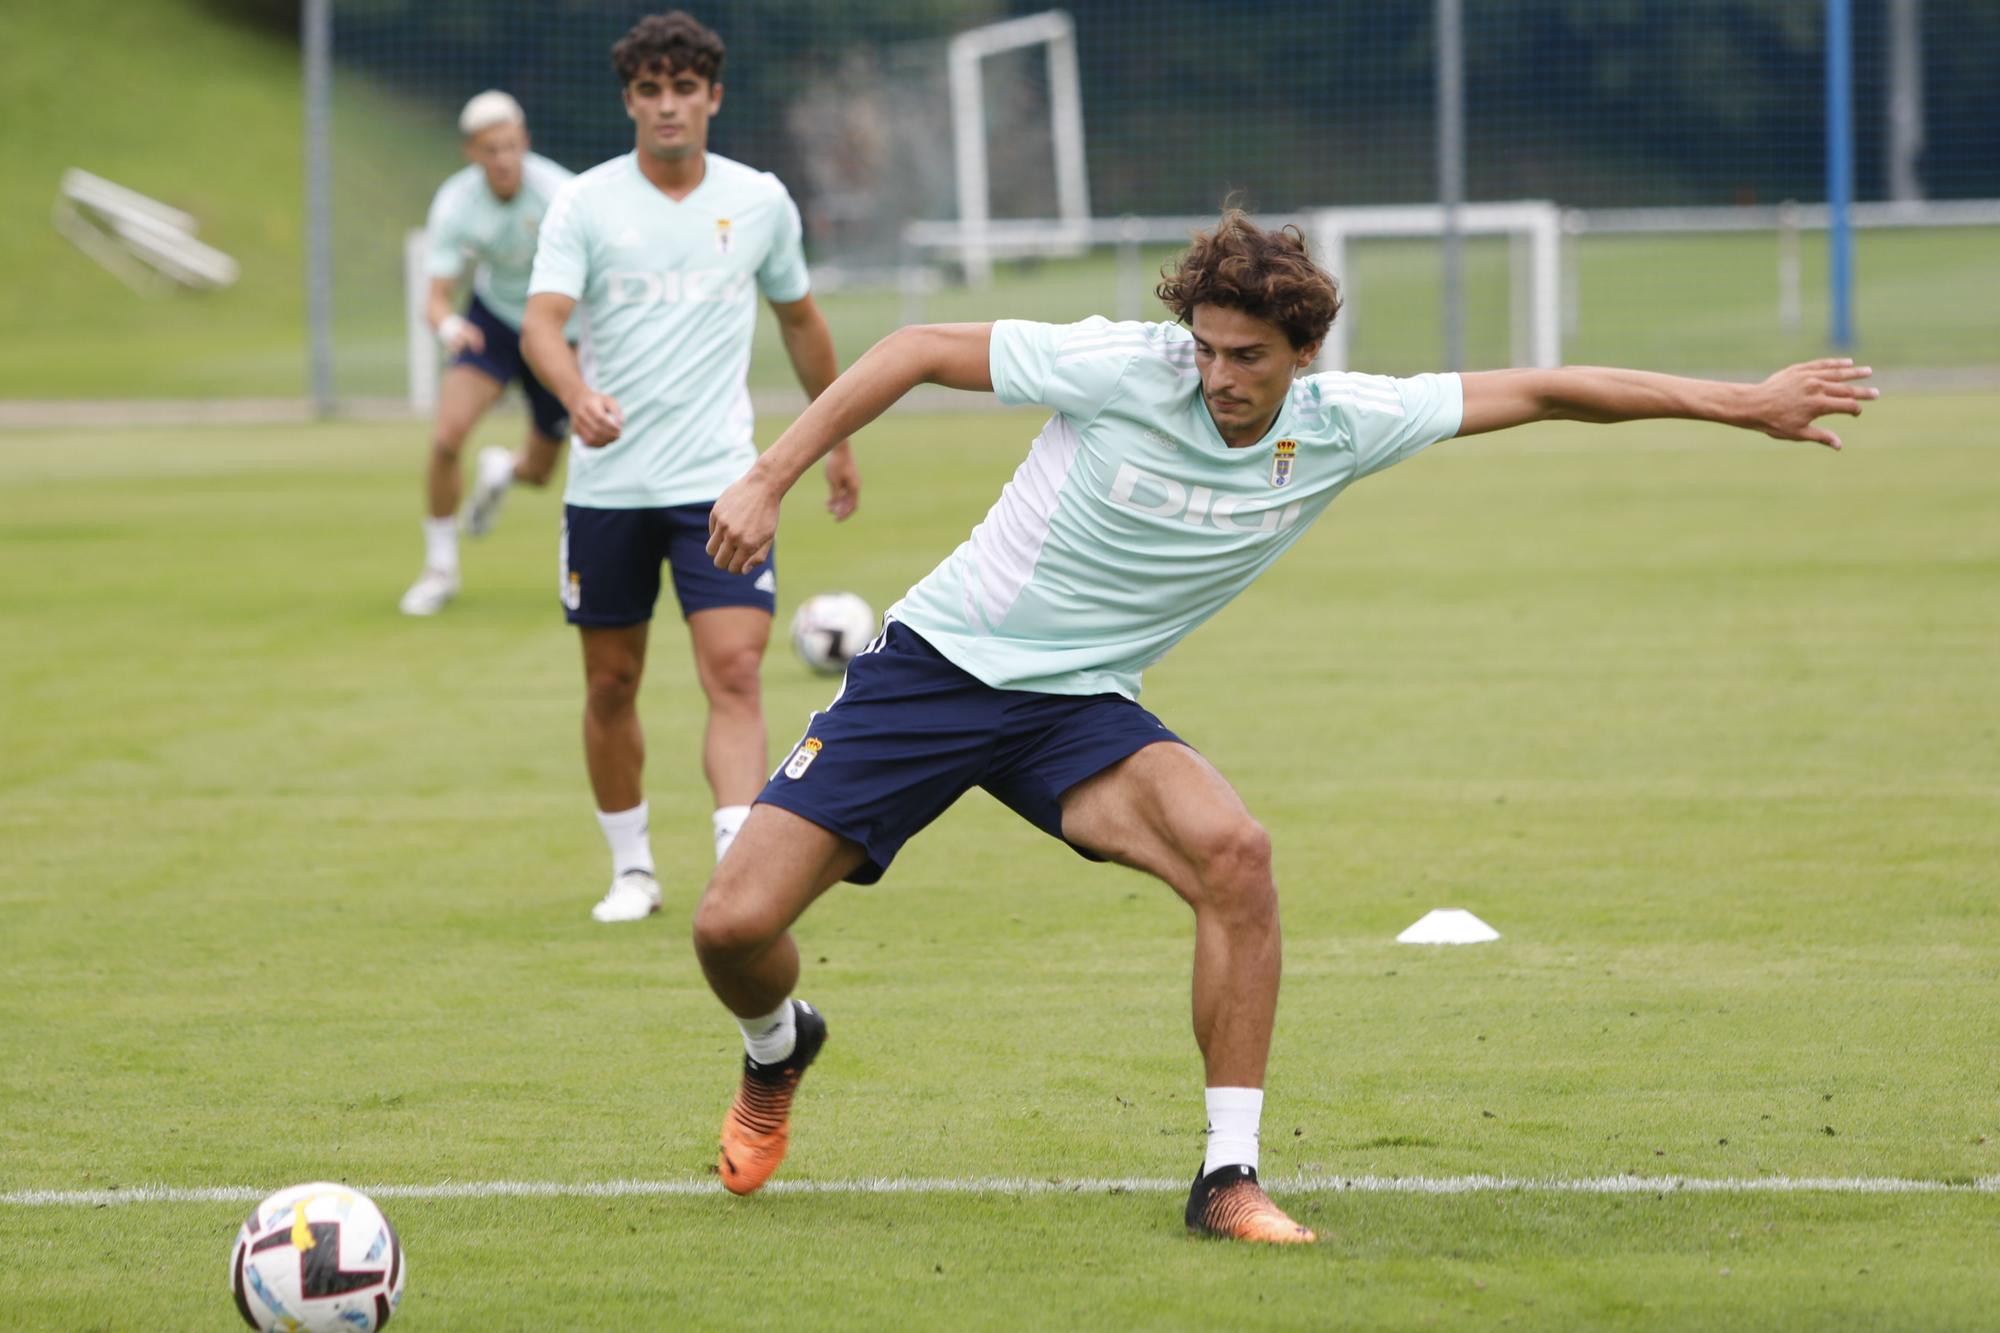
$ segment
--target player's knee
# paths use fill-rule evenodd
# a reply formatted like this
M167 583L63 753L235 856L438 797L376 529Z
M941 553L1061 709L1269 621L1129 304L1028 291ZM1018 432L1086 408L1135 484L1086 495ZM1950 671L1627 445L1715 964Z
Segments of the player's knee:
M698 957L710 964L757 953L775 940L783 928L773 913L759 909L740 892L718 892L718 885L713 884L696 909L693 925L693 941Z
M456 466L459 460L465 432L440 428L433 436L431 443L431 452L434 459L440 462Z
M706 664L704 683L712 701L754 705L759 696L762 647L746 647L713 655Z
M1276 898L1272 869L1271 837L1261 824L1247 815L1207 831L1194 848L1200 876L1214 903L1232 915L1255 919L1275 918Z
M587 706L593 714L602 717L622 714L635 706L641 673L635 663L593 663L587 672L586 687Z
M545 462L537 459L532 455L517 459L514 476L517 482L537 488L546 487L554 471L554 458L552 457Z

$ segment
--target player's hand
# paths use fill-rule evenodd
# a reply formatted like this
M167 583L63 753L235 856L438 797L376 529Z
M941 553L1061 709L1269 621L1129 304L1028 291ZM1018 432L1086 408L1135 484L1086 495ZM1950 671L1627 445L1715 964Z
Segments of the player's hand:
M825 471L829 494L826 508L837 521L843 521L856 511L861 484L858 468L847 440L841 440L826 458Z
M451 314L446 317L437 329L437 336L446 354L454 357L468 350L476 354L484 351L484 332L469 320L457 314Z
M1775 438L1819 443L1837 451L1843 446L1839 437L1832 431L1814 424L1819 417L1835 413L1859 416L1863 402L1879 397L1880 390L1854 383L1871 375L1873 370L1844 358L1827 358L1796 364L1772 375L1751 390L1753 404L1747 424Z
M745 475L723 492L711 508L710 537L706 548L718 568L741 575L767 559L778 522L781 496L762 483L754 472Z
M622 411L616 401L610 396L586 390L567 406L571 417L572 428L585 445L600 448L617 440L622 432Z

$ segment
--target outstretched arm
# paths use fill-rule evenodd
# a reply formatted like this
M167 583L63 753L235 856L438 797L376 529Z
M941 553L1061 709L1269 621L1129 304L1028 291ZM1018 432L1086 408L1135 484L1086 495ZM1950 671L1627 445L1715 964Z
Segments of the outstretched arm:
M868 425L918 384L932 383L963 390L991 391L990 324L908 326L886 337L839 376L712 507L708 551L719 568L744 573L764 559L776 529L781 499L805 470L853 433Z
M1756 384L1739 384L1630 370L1589 367L1474 372L1461 375L1465 406L1459 436L1476 435L1545 419L1607 423L1656 418L1680 418L1711 421L1757 431L1781 439L1815 442L1837 450L1842 446L1838 435L1814 424L1819 417L1834 413L1860 415L1862 402L1879 397L1879 390L1854 384L1873 372L1846 359L1830 358L1793 365Z

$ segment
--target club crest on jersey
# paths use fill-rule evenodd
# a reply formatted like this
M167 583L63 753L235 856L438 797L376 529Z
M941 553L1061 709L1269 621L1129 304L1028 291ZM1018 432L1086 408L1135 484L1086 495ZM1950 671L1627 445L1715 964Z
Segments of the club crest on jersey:
M1281 488L1286 486L1292 481L1298 443L1295 439L1281 439L1275 443L1270 482L1273 488Z
M726 255L731 252L733 245L730 219L720 218L716 221L716 244L718 253Z
M808 737L797 748L783 770L785 777L795 780L801 778L823 747L823 743L816 738Z

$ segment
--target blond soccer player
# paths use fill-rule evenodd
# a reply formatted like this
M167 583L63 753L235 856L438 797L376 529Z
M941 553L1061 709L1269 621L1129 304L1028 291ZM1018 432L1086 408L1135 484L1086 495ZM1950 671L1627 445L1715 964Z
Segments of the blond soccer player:
M568 429L566 411L522 358L520 332L540 226L552 197L573 174L531 151L523 110L512 95L488 90L468 100L458 120L468 164L445 181L433 200L427 223L427 318L447 356L425 474L424 564L400 603L404 614L430 617L444 608L460 589L459 530L462 444L510 383L520 382L531 419L526 439L518 452L491 445L479 454L463 528L474 537L489 531L512 484L546 485ZM454 309L454 292L469 275L471 291L462 310Z

